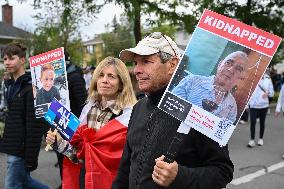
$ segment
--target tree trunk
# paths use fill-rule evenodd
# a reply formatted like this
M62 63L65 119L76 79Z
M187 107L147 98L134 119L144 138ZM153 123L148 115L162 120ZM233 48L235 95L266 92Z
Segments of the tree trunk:
M134 32L135 40L136 44L140 41L142 37L141 34L141 5L138 1L136 4L135 2L134 9Z
M250 13L252 4L252 0L247 0L246 7L246 9L244 17L244 23L249 24L247 25L252 25L252 21Z

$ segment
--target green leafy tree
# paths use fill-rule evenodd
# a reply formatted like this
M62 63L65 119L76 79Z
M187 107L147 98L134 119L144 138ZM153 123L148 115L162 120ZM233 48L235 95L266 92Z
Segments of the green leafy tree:
M161 32L166 35L172 38L174 38L174 36L177 31L177 27L173 26L174 25L162 24L164 25L159 25L155 27L152 27L149 32L151 33L154 32L158 31Z
M180 0L159 0L155 1L145 0L104 0L102 4L98 4L96 0L85 0L87 6L90 11L98 9L95 9L104 5L104 4L113 3L123 8L127 16L128 20L133 21L133 31L136 44L140 41L142 37L142 29L141 16L144 15L148 17L147 20L148 24L153 25L157 24L160 25L163 23L178 25L183 25L188 32L192 32L194 28L193 26L197 23L195 16L189 12L182 12L178 13L177 9L181 7L185 9L192 5L190 1Z
M113 56L118 57L121 50L124 49L132 47L134 44L134 39L130 24L124 16L122 16L120 22L117 21L116 16L115 16L111 24L106 26L107 27L111 27L113 31L101 34L101 37L104 42L104 56Z
M62 46L68 51L71 56L72 62L79 64L82 62L82 50L81 35L79 29L82 24L88 24L94 17L85 12L85 9L83 5L84 1L80 0L34 0L34 6L35 10L38 10L37 14L33 17L38 21L34 36L33 43L34 54L42 53L55 48L62 47Z
M196 15L200 15L206 7L207 8L230 17L235 18L245 23L275 34L283 37L284 33L284 0L247 0L242 4L237 0L195 0L196 5ZM272 65L279 62L284 59L284 49L283 51L284 46L283 41L276 55L273 59L271 63Z

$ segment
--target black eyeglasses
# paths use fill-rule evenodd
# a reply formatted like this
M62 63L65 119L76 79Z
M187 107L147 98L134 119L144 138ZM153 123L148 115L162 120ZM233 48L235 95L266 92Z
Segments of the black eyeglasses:
M165 35L161 32L155 32L151 33L145 36L144 38L151 37L149 38L159 39L163 37L165 40L166 38L166 40L170 46L173 51L175 56L177 56L176 52L169 41L168 40Z

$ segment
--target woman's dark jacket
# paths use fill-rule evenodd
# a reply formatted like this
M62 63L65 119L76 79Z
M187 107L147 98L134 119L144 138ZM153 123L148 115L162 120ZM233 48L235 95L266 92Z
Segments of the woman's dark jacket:
M8 114L6 118L3 138L0 144L0 152L24 158L25 160L25 166L28 171L32 171L36 169L38 164L38 157L40 149L41 143L42 138L44 133L46 133L48 128L46 122L42 119L35 119L34 101L33 97L31 81L31 77L29 73L26 73L18 78L16 82L11 79L8 83L8 94L10 99L8 99ZM13 87L13 85L16 83L17 83L17 87Z
M152 189L161 188L152 179L152 174L155 163L155 159L166 154L168 148L180 124L179 121L168 114L157 108L158 103L164 91L164 89L142 99L135 105L129 122L127 139L117 177L113 183L112 189ZM176 178L171 185L166 188L173 189L218 189L225 188L227 184L232 180L234 167L229 157L229 153L227 147L221 147L215 142L195 130L191 129L190 133L185 138L181 148L177 155L176 160L179 166Z

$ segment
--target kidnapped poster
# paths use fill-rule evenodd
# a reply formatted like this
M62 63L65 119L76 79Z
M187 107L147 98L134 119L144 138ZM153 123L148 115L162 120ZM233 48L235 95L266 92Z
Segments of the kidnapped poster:
M183 122L190 127L202 133L222 145L226 145L239 119L243 112L248 101L259 81L262 77L277 48L281 42L281 38L272 34L216 13L209 10L205 10L195 30L175 73L170 82L164 95L159 104L159 108L170 114Z

